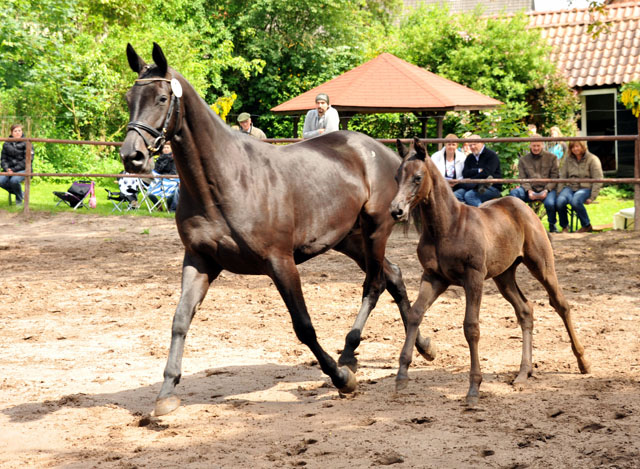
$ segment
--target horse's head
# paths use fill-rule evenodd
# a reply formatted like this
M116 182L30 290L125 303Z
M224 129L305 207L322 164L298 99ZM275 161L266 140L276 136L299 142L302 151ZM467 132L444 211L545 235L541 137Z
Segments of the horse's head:
M398 139L396 143L399 155L404 159L397 173L398 191L390 206L390 211L393 218L398 221L403 220L407 220L411 211L418 203L427 198L433 186L426 163L428 156L426 149L422 142L416 136L412 145L408 148Z
M159 153L165 141L169 140L178 132L181 122L180 111L180 98L182 94L182 88L177 79L173 78L165 57L159 45L154 42L152 54L154 64L146 64L129 43L126 50L129 64L134 72L138 73L138 77L126 96L130 114L130 121L127 127L127 134L119 153L126 171L133 173L151 172L153 165L153 155Z

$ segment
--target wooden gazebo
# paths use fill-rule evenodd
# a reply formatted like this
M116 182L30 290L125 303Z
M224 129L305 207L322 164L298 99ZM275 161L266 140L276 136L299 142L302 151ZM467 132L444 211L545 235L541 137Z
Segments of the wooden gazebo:
M347 129L349 119L355 114L378 113L414 113L422 118L422 133L426 138L426 118L432 117L438 120L438 137L442 137L442 122L447 111L492 109L504 103L409 63L389 53L383 53L377 57L323 84L271 109L276 114L295 115L294 130L296 134L300 117L315 106L315 96L320 93L326 93L330 99L330 104L338 110L341 118L341 128Z

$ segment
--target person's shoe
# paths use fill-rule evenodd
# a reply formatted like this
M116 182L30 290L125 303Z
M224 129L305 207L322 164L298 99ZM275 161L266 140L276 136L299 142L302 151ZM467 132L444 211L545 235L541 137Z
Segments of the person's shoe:
M588 225L583 227L576 231L579 233L588 232L592 232L593 230L592 225L590 224Z
M558 231L555 225L554 223L554 225L550 225L549 228L549 232L552 233L558 233Z
M562 227L562 228L561 232L564 233L569 233L569 228L567 227Z

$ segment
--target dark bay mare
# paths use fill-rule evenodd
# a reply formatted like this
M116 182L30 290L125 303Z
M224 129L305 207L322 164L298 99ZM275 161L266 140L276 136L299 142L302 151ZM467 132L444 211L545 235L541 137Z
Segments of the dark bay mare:
M515 383L524 382L532 373L532 346L533 308L516 283L516 269L522 262L547 291L551 305L562 318L581 372L588 374L590 367L573 327L569 306L558 284L551 243L541 221L525 203L513 196L490 200L476 208L459 203L449 186L429 157L421 141L414 138L413 148L407 149L401 142L397 142L398 150L404 161L398 171L399 190L390 207L392 216L398 220L407 218L410 208L417 206L421 209L422 231L417 251L419 259L424 269L417 299L409 312L406 341L402 350L395 388L400 391L408 385L408 370L412 357L412 349L419 326L428 307L451 285L463 286L466 299L464 334L469 346L471 359L470 385L466 398L467 405L477 405L482 378L478 354L479 328L479 312L485 279L493 279L501 294L513 306L523 334L522 360Z
M288 308L296 335L315 355L322 369L341 392L352 392L357 384L354 374L357 364L354 352L360 342L362 330L381 293L387 289L398 305L404 324L410 305L399 268L385 259L385 247L394 224L388 207L396 192L395 174L402 161L397 154L373 139L359 133L342 131L286 146L271 145L231 129L209 107L184 77L169 67L160 46L154 44L152 55L155 64L146 64L129 44L126 49L129 64L139 77L126 95L131 119L120 153L125 169L133 173L150 172L155 154L166 140L170 140L181 183L176 219L178 231L185 248L182 275L182 293L173 319L171 344L162 387L156 401L155 415L167 414L181 404L174 390L181 377L181 363L186 335L197 308L203 300L210 285L224 269L239 274L267 275L272 279ZM297 265L330 249L334 249L353 259L365 272L362 304L338 363L319 346L304 300ZM425 358L434 359L429 340L417 334L416 347Z

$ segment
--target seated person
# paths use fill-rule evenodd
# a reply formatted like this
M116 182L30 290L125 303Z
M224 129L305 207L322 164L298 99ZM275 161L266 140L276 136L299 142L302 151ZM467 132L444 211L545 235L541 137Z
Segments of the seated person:
M484 143L476 142L470 142L470 148L472 152L466 159L463 170L463 179L502 179L500 164L499 158L495 152L487 148ZM501 196L502 184L462 184L464 202L468 205L477 206L484 202ZM473 135L468 138L473 138L480 139L481 137L477 135Z
M582 226L577 232L589 232L593 231L585 205L591 204L597 197L603 183L580 182L572 183L564 183L560 182L557 189L558 193L556 205L560 225L563 233L569 231L568 222L567 205L571 204ZM560 170L560 179L580 178L603 179L603 174L600 159L595 155L589 152L586 141L570 141L568 153Z
M466 157L464 153L460 150L455 142L445 142L445 147L431 155L432 160L445 179L452 180L462 179L462 173ZM457 199L464 203L464 192L466 191L457 184L451 187ZM458 137L454 134L448 134L444 139L455 139Z
M553 154L547 151L543 150L544 146L542 142L530 142L530 152L521 157L518 164L519 176L520 179L557 179L559 174L558 163L557 157ZM542 201L545 207L549 224L549 231L553 233L557 232L556 223L556 182L544 183L532 183L524 182L522 185L510 191L510 195L518 198L526 202ZM537 133L531 137L541 137Z
M167 200L167 207L170 212L175 212L178 203L179 195L179 180L175 179L155 178L150 185L148 191L150 200L155 204L159 201L158 197L164 195ZM155 162L153 173L160 175L176 175L177 172L171 149L170 143L166 142L163 147L160 155Z

